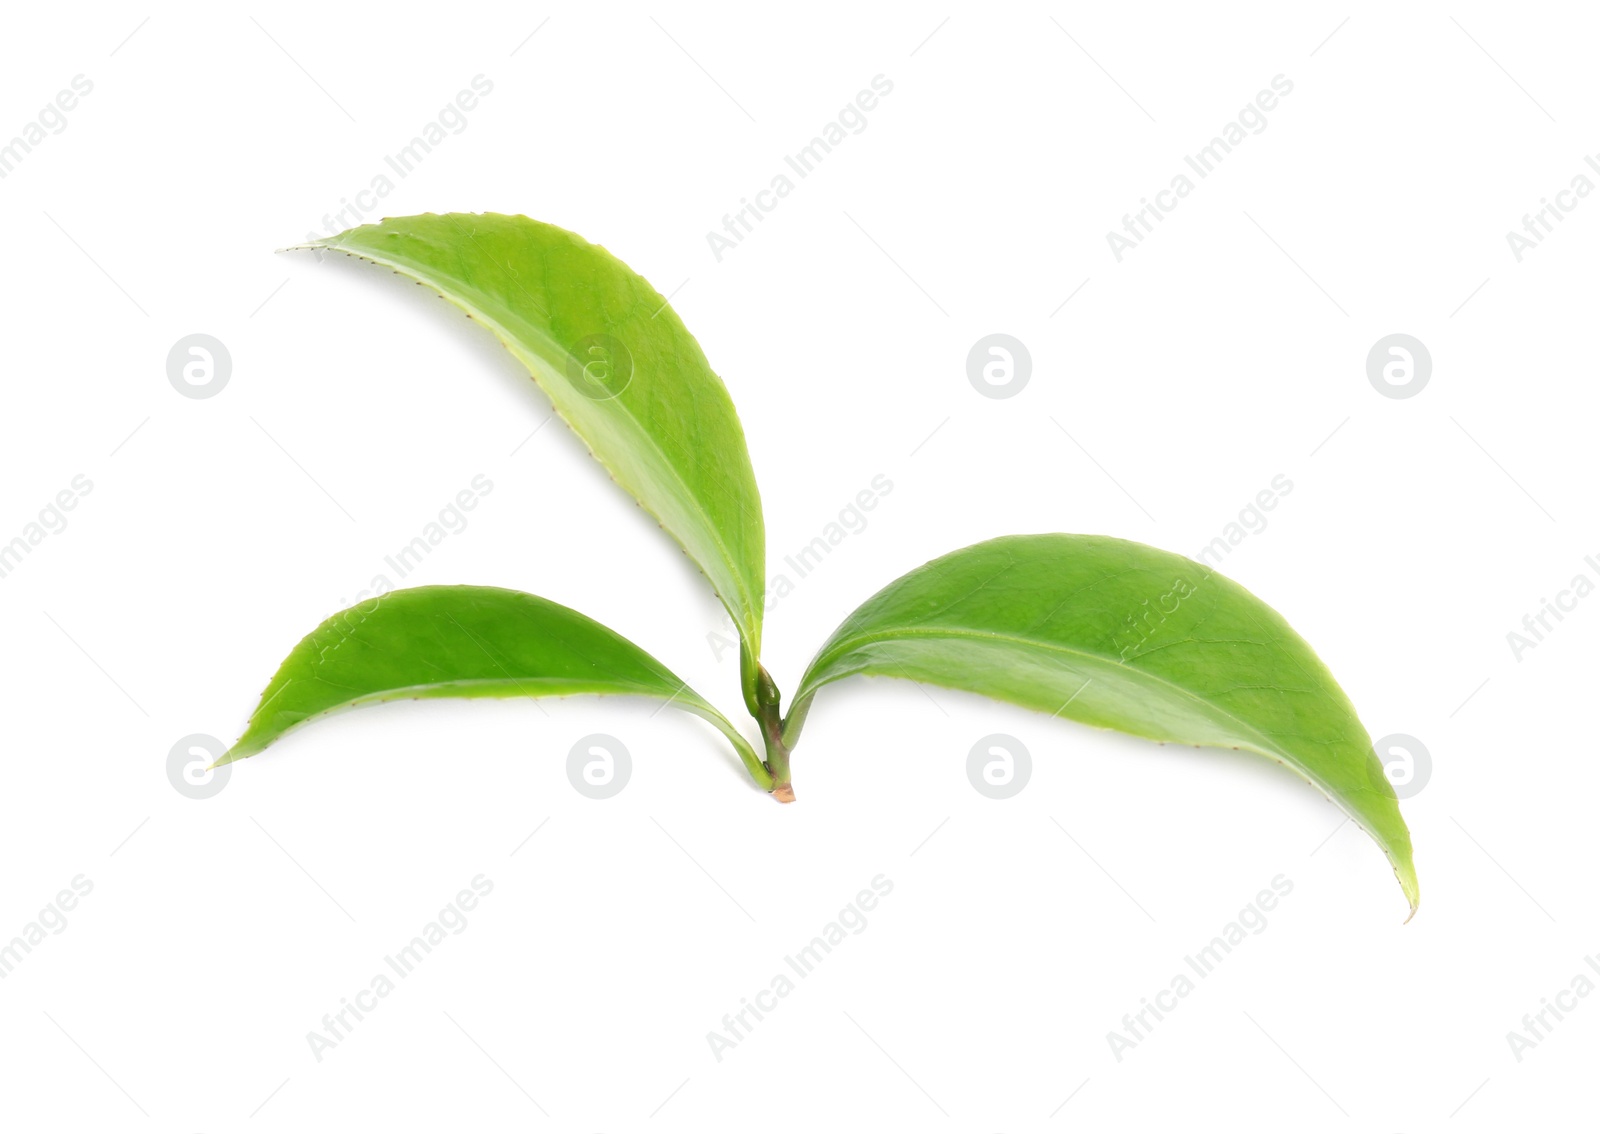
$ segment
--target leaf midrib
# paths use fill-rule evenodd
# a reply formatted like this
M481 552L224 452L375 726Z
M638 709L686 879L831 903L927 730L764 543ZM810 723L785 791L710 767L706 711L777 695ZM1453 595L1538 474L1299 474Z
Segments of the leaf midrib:
M1305 767L1298 756L1290 752L1226 709L1159 675L1128 666L1105 655L1040 640L961 628L913 628L863 635L847 640L837 648L829 651L825 664L829 664L849 651L880 642L906 638L993 642L1010 644L1089 660L1101 665L1109 666L1169 690L1238 726L1240 731L1256 739L1264 750L1263 754L1287 759L1310 781L1336 799L1340 793L1309 768ZM796 701L813 696L822 686L837 678L812 685L809 676L818 668L815 663L808 671Z

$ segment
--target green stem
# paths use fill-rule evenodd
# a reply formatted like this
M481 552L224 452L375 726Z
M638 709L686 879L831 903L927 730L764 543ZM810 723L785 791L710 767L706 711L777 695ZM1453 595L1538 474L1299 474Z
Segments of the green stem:
M767 754L765 767L771 778L770 793L781 802L792 802L794 798L790 768L790 748L784 741L780 708L781 694L764 667L759 666L756 692L757 708L755 718L760 728Z

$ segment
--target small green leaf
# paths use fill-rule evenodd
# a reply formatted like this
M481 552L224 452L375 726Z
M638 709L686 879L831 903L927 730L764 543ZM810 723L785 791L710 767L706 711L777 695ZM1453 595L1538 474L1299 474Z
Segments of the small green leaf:
M406 698L556 696L581 693L636 695L660 699L708 721L726 735L759 784L770 789L771 781L752 747L727 719L655 659L615 632L575 611L535 595L492 587L430 586L390 592L332 616L295 647L266 688L242 738L217 762L223 764L256 754L293 729L340 710Z
M560 228L523 217L494 214L425 214L364 225L302 247L340 251L386 266L437 291L487 327L525 365L561 415L615 479L677 540L703 571L742 635L741 674L746 704L754 714L764 595L764 528L760 500L742 429L728 391L665 298L608 251Z
M1392 786L1351 703L1312 650L1277 613L1235 583L1181 556L1109 537L1052 534L998 538L943 556L891 583L848 617L817 654L800 683L784 732L792 748L813 698L823 685L857 674L893 676L976 692L1065 718L1153 739L1254 751L1291 767L1341 806L1387 853L1413 912L1419 899L1410 841Z

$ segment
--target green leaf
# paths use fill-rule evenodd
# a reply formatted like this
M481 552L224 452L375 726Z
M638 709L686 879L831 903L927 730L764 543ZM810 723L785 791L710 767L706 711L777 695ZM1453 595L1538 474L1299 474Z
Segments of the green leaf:
M381 264L434 290L491 330L530 372L560 413L611 475L681 544L707 577L742 635L741 672L746 704L754 714L764 595L764 530L759 495L741 426L728 391L665 298L607 250L563 229L524 217L493 214L424 214L358 227L302 247L339 251Z
M708 721L726 735L757 782L770 789L771 780L751 746L726 718L655 659L615 632L575 611L532 594L492 587L432 586L395 591L364 602L328 619L294 648L266 688L242 738L216 763L223 764L256 754L291 730L340 710L406 698L556 696L572 694L620 694L658 698Z
M1392 786L1352 705L1317 656L1277 613L1241 587L1187 558L1108 537L1052 534L998 538L946 555L894 581L850 615L820 650L799 685L784 736L791 748L820 687L855 674L893 676L971 691L1088 724L1164 741L1250 750L1289 766L1336 802L1377 841L1389 858L1414 913L1419 898L1410 840Z

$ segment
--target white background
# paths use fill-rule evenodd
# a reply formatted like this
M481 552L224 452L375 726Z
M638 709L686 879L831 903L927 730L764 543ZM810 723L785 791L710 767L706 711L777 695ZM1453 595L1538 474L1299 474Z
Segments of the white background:
M0 805L0 940L19 933L80 873L94 889L0 984L1 1107L15 1129L992 1129L1509 1130L1589 1114L1600 997L1587 999L1519 1062L1506 1038L1600 952L1591 689L1600 600L1587 600L1518 661L1505 638L1600 553L1592 512L1593 274L1600 201L1586 200L1519 263L1505 240L1600 147L1592 14L1577 6L1184 6L418 7L276 4L269 9L32 7L7 15L0 140L19 130L80 73L94 89L1 183L5 300L0 535L9 540L80 473L94 489L0 586L8 733ZM780 808L754 790L718 736L693 718L624 700L402 704L343 715L236 767L221 792L197 801L168 783L168 750L189 733L233 740L276 663L307 630L352 600L476 473L494 490L407 581L518 586L581 609L633 638L733 715L740 703L718 609L696 571L557 423L533 435L549 405L500 348L447 304L370 266L272 252L306 237L480 73L494 88L378 211L522 211L602 242L669 294L739 405L765 504L771 575L880 473L895 486L860 530L768 614L766 664L788 690L825 634L870 592L934 555L1008 531L1106 532L1193 555L1280 473L1295 488L1223 565L1315 644L1377 737L1404 732L1426 745L1433 773L1406 803L1424 900L1413 922L1380 851L1321 796L1267 761L1154 746L904 681L851 681L821 695L794 763L799 802ZM880 73L895 89L740 247L716 260L705 237ZM853 935L719 1063L705 1039L879 873L895 888ZM1152 1034L1118 1061L1107 1036L1280 873L1294 891ZM494 890L447 941L320 1062L306 1039L478 874ZM1105 238L1281 73L1294 93L1120 263ZM968 749L989 733L1013 735L1033 753L1032 780L1010 801L985 799L966 779ZM626 744L635 773L613 800L585 799L566 780L568 748L591 732ZM1017 397L980 397L965 375L968 349L994 331L1027 344L1033 377ZM1428 345L1433 377L1415 398L1382 397L1366 378L1368 348L1397 331ZM227 344L232 379L214 398L180 397L165 374L168 348L195 331Z

